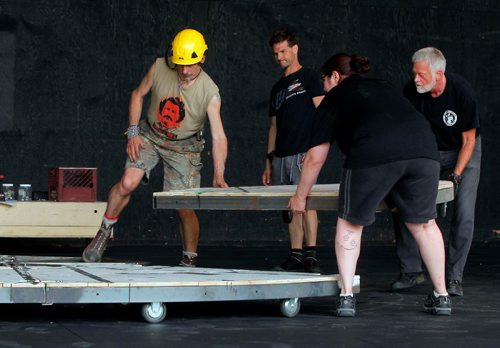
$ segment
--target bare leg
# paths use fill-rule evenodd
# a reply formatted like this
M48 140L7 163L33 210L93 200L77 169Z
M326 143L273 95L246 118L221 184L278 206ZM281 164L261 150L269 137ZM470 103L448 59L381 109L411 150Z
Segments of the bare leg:
M136 168L127 168L124 173L120 181L111 188L108 198L108 202L105 214L109 217L117 218L119 215L129 202L131 193L137 188L145 172ZM82 259L86 262L100 262L111 234L112 228L110 225L106 225L103 219L103 223L93 239L85 249L82 255Z
M317 242L317 237L318 223L317 212L313 210L311 211L308 210L303 216L303 224L305 232L305 236L306 246L316 246Z
M132 192L136 189L140 182L144 174L143 170L136 168L127 168L124 173L120 181L112 187L109 193L108 198L107 206L105 214L110 217L118 217L123 210L129 202Z
M289 225L288 224L289 230L289 232L291 249L303 249L303 240L304 236L303 221L303 215L301 214L293 214L293 218Z
M424 224L418 224L406 223L406 224L416 241L423 261L428 271L435 290L438 294L443 294L447 293L445 281L445 252L443 238L440 230L434 219Z
M335 249L338 267L340 275L340 280L342 285L341 294L353 293L353 284L356 267L360 252L361 240L363 226L353 224L343 219L338 218L337 223L335 241Z
M183 248L184 251L195 252L197 251L198 242L199 238L199 222L196 214L194 210L182 209L178 211L180 219L180 229Z

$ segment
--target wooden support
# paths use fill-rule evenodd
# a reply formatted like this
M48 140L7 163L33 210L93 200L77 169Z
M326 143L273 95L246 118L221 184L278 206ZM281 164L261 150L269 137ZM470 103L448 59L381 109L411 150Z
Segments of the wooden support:
M232 187L224 189L218 188L200 188L163 192L157 192L153 194L153 208L158 209L185 209L208 210L287 210L288 201L296 189L296 185L276 185L274 186L256 186ZM338 209L338 202L339 184L315 184L307 200L307 208L313 210L327 210L334 211ZM453 200L454 194L453 184L449 181L440 181L436 204L441 204ZM380 211L388 208L383 202L379 207Z
M34 201L28 202L22 201L11 206L3 204L0 205L0 237L52 238L93 238L95 235L101 223L106 207L106 202L68 202Z

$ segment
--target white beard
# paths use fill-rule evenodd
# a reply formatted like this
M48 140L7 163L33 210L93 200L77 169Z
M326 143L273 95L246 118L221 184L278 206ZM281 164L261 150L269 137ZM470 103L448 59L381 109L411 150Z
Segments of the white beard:
M436 86L436 80L434 76L433 75L432 81L425 85L420 85L422 86L416 85L417 92L421 94L429 92Z

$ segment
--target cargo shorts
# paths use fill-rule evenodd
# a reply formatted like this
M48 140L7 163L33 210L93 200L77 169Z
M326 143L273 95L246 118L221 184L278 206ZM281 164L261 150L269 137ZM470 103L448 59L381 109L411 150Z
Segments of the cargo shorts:
M161 145L154 142L141 134L140 136L144 143L144 148L140 148L140 154L139 159L133 162L128 157L124 168L137 168L142 170L146 173L143 178L143 182L148 182L151 170L158 164L161 159L163 163L164 178L163 185L163 191L180 190L200 187L201 179L200 172L202 168L201 154L205 143L204 139L193 136L187 139L174 141L164 139Z

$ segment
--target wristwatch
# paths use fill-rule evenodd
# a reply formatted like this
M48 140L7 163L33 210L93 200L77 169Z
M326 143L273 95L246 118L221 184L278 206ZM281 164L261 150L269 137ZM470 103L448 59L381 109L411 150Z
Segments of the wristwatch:
M274 151L272 151L266 154L267 160L268 158L270 162L272 162L274 157Z

